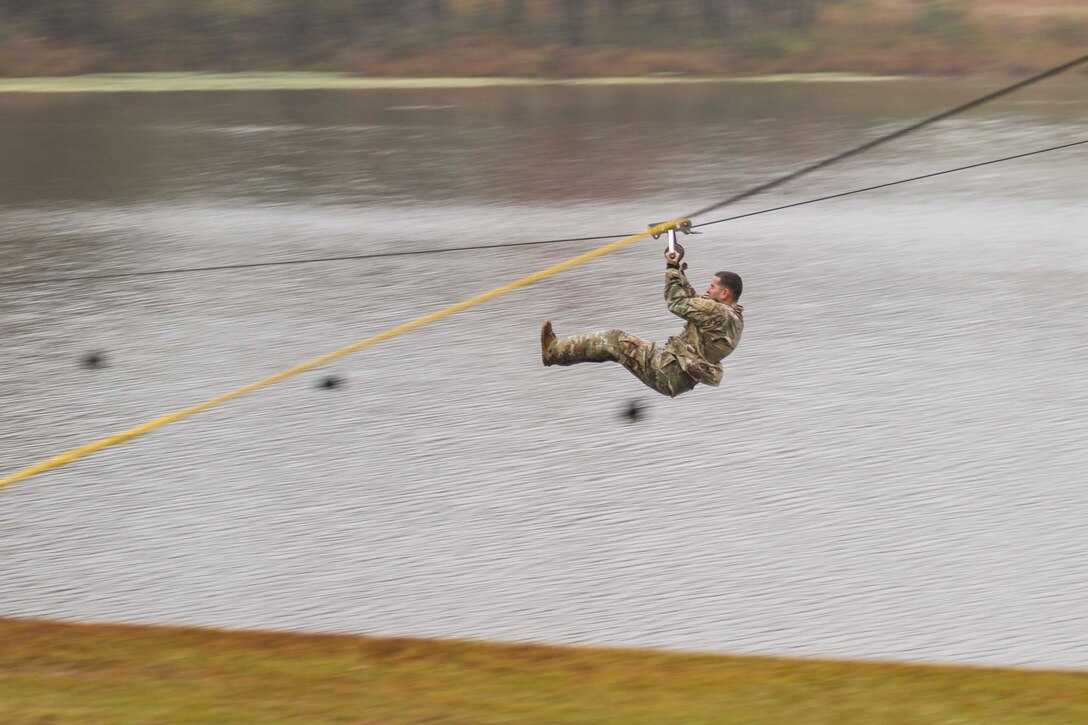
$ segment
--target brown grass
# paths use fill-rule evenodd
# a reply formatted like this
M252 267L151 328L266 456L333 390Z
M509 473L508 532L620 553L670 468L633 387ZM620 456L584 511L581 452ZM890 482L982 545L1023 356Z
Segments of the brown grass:
M777 724L782 723L984 723L988 725L1088 722L1088 674L776 659L465 642L105 625L82 625L0 619L0 721L6 724L245 723L382 723L486 724L495 723L623 723L653 725L713 723Z

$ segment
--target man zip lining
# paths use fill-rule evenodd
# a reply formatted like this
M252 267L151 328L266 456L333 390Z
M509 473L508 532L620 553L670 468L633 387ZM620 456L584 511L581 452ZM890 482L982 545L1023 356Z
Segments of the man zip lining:
M544 321L541 331L542 360L545 366L567 366L584 362L618 362L645 384L661 394L673 397L693 389L698 383L718 387L723 374L721 360L733 352L740 340L744 325L743 308L737 303L743 288L741 277L734 272L722 271L715 274L705 294L699 297L685 276L687 264L680 265L684 249L674 244L670 229L670 246L665 252L665 298L668 310L686 321L682 334L673 336L662 346L617 329L557 339L550 321Z

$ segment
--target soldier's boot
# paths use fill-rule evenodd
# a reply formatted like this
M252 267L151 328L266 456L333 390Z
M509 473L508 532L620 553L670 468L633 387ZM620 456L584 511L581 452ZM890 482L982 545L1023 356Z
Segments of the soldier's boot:
M542 331L542 348L545 344L545 334L551 335L545 350L545 365L568 366L585 362L599 362L616 361L618 358L606 333L599 333L587 335L579 335L557 339L547 323Z
M546 320L542 326L540 335L542 360L545 367L555 364L555 350L557 339L552 327L550 320Z

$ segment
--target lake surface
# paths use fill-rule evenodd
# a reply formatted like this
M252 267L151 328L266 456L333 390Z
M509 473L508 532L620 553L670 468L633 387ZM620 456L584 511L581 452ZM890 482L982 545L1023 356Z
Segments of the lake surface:
M747 330L719 388L660 398L615 364L543 369L539 362L538 326L549 317L561 335L616 327L659 341L680 329L662 302L661 240L633 246L0 492L0 615L774 654L1088 669L1088 147L1081 147L708 227L684 241L697 290L723 267L744 276ZM630 233L707 205L992 90L1006 81L902 81L232 92L0 94L0 476L245 385L569 259L604 240L440 253L440 249ZM697 223L1088 138L1088 75L1055 79L709 216ZM354 261L46 284L25 283L50 278L406 251L434 253ZM90 351L102 351L107 367L80 367ZM621 415L632 400L646 407L637 423ZM343 379L334 390L319 386L326 374Z

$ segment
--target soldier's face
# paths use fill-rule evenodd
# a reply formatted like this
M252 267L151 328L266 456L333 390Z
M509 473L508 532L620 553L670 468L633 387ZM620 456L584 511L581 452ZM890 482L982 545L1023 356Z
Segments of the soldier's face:
M706 296L711 299L718 302L728 302L732 293L728 287L723 286L721 278L714 276L709 287L706 292Z

